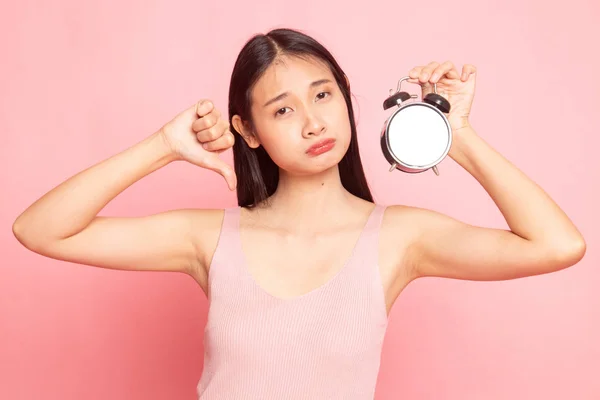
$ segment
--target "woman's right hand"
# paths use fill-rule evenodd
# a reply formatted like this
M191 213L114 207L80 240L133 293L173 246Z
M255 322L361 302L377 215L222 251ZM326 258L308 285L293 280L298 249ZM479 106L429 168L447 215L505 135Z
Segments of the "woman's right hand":
M221 114L209 100L202 100L179 114L161 128L159 132L163 137L176 158L184 160L201 167L215 171L224 177L230 190L235 190L237 183L236 175L232 167L220 158L218 154L234 146L234 136L230 130L228 121L221 119Z

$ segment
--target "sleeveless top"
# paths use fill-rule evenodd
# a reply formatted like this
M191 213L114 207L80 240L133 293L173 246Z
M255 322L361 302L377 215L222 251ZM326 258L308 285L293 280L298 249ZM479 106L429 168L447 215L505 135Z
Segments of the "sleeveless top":
M239 225L240 207L226 209L219 239L209 271L208 284L208 315L204 338L204 368L196 389L200 400L274 399L281 400L311 399L373 400L380 363L381 351L388 320L383 287L378 266L378 246L379 232L385 208L376 204L355 245L352 253L340 271L326 283L308 293L289 299L275 297L259 286L247 268L241 244Z

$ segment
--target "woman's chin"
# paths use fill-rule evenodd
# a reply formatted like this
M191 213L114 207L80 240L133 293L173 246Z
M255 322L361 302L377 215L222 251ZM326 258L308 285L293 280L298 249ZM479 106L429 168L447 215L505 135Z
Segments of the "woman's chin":
M317 160L313 160L305 163L305 164L288 169L287 172L291 175L302 176L317 175L326 173L338 168L339 161L342 160L332 157L328 159Z

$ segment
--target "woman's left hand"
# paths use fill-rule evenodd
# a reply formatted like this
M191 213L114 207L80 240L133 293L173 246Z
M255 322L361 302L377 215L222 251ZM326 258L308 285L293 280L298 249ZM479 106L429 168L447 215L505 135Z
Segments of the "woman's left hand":
M450 112L446 115L452 131L456 133L460 129L470 126L469 121L469 116L475 92L476 68L472 65L468 64L464 65L460 74L452 62L447 61L441 64L437 62L432 62L425 66L419 66L410 70L408 82L421 84L423 98L428 94L433 92L433 84L436 83L436 92L446 98L450 104Z

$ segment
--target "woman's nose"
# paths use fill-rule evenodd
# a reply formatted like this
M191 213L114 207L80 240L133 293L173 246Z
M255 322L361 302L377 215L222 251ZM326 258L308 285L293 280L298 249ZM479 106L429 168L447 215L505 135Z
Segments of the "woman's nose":
M326 127L323 121L319 116L314 113L307 113L305 126L303 132L303 136L307 137L314 136L318 136L324 133L326 129Z

